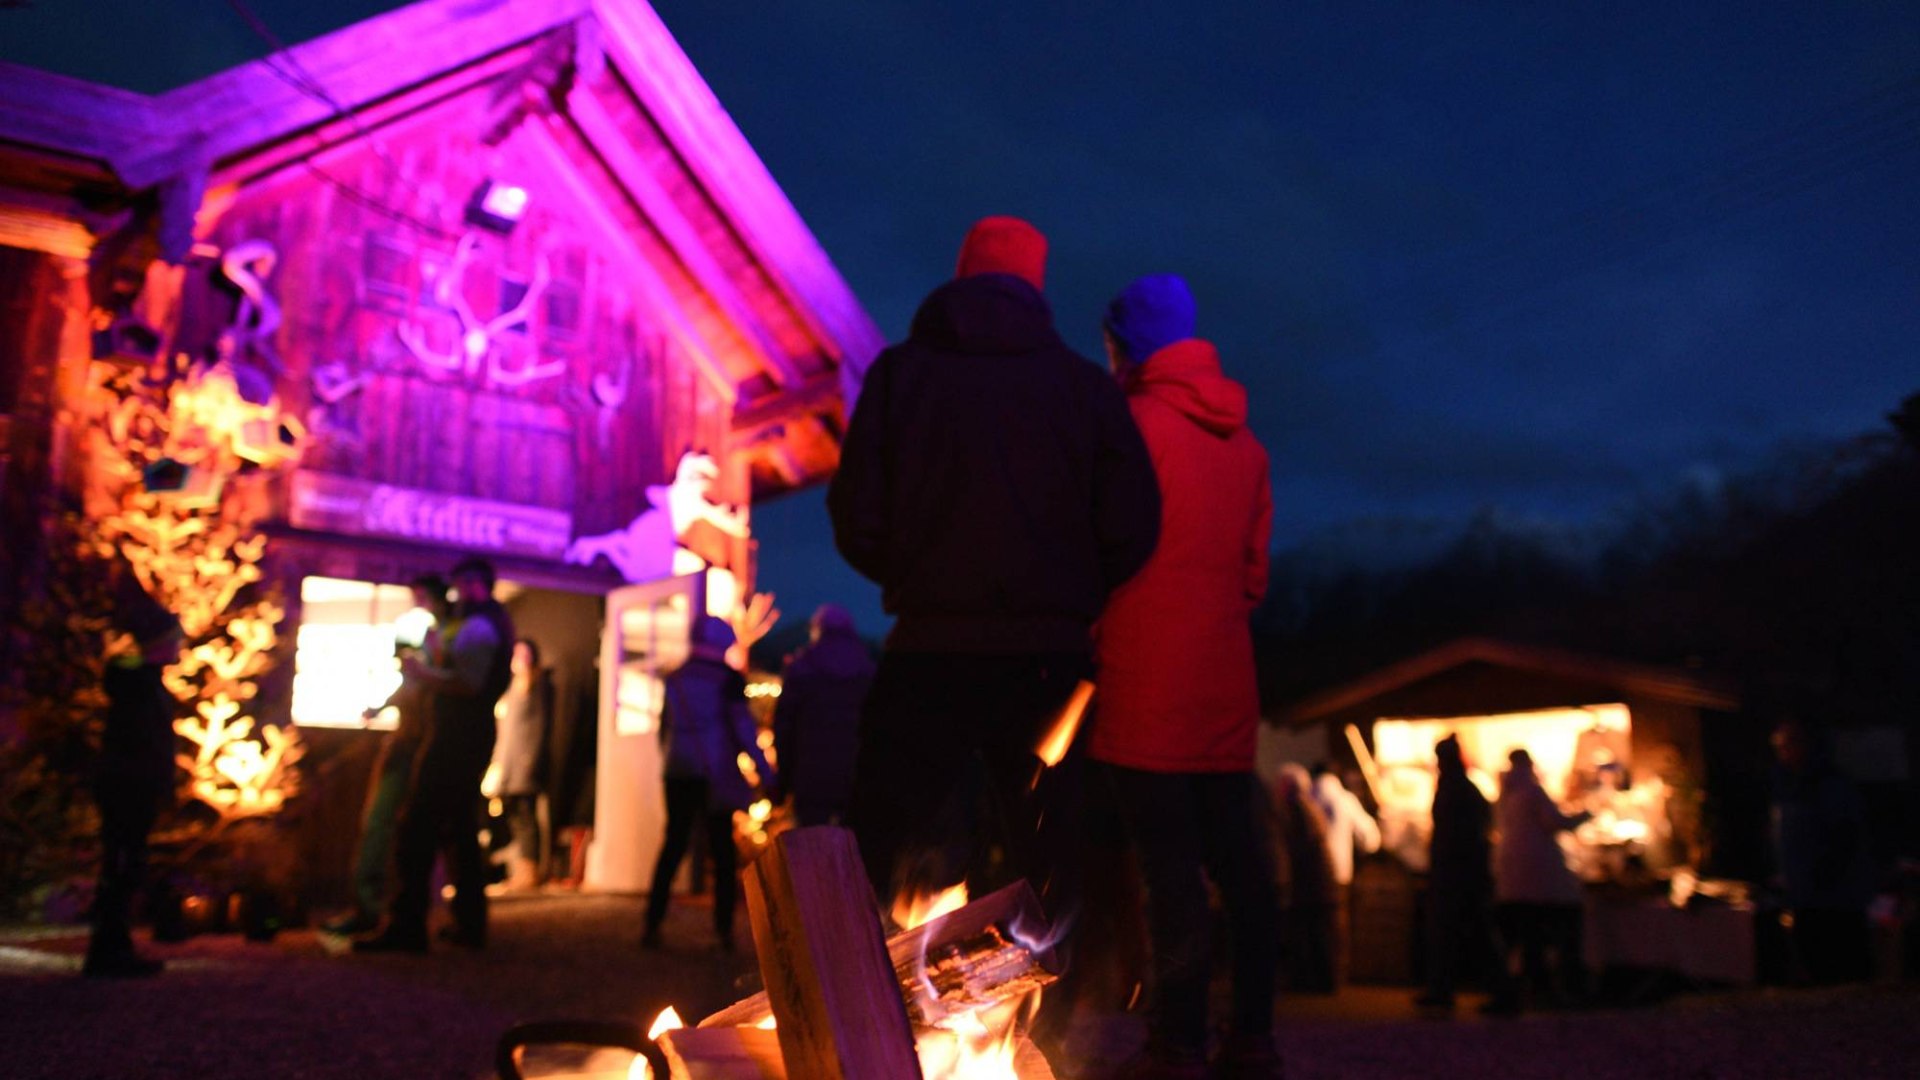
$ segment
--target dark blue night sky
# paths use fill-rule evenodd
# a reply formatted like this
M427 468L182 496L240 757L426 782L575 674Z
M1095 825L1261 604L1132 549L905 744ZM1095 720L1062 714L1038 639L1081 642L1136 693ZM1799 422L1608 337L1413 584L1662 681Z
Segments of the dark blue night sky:
M888 4L842 0L746 5L673 0L655 5L890 339L903 334L919 298L947 275L964 228L986 212L1026 215L1052 237L1049 289L1066 338L1094 356L1104 299L1141 272L1185 273L1202 302L1202 329L1251 392L1253 425L1275 457L1276 541L1284 546L1354 519L1456 520L1488 507L1521 517L1580 522L1640 494L1742 468L1784 441L1864 432L1920 382L1920 7L1909 3L1717 4ZM265 51L223 0L40 0L31 8L0 11L0 57L143 90L162 90ZM836 559L818 489L757 508L764 582L792 616L838 598L877 630L877 595ZM252 7L290 43L399 5L371 0L252 0Z

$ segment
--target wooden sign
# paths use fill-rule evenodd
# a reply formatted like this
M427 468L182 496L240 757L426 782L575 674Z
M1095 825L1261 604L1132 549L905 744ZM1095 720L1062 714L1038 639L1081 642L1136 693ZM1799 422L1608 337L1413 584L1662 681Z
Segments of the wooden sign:
M288 493L288 520L294 527L312 531L391 538L467 550L558 559L571 541L572 517L563 511L392 486L322 473L303 471L291 475Z

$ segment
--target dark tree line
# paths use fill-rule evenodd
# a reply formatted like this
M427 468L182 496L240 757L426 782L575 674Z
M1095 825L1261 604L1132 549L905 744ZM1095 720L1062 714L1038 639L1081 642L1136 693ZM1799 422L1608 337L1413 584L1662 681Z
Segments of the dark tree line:
M1766 464L1741 475L1647 499L1584 533L1542 530L1483 512L1429 557L1396 566L1341 565L1322 553L1298 551L1277 556L1269 599L1255 617L1268 705L1291 701L1466 634L1488 635L1730 675L1758 711L1816 713L1823 723L1894 722L1920 716L1920 394L1914 394L1889 417L1889 427L1835 444L1783 447Z

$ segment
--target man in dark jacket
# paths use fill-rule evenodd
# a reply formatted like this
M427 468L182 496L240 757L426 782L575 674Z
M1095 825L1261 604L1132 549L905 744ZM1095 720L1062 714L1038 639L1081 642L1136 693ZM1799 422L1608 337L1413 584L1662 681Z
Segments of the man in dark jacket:
M486 866L477 837L480 784L491 757L495 735L494 706L511 681L510 657L515 635L509 612L492 597L496 573L487 561L471 557L456 564L450 575L457 600L457 628L450 630L444 664L410 656L403 661L403 677L421 683L430 695L431 728L416 767L414 788L400 820L396 852L396 893L389 907L387 925L377 936L355 942L356 951L425 952L428 947L426 929L431 900L430 879L436 850L444 849L455 892L452 904L453 925L443 936L452 943L472 948L484 947L487 933Z
M992 216L976 224L963 245L957 275L922 302L907 340L882 352L868 372L828 497L838 549L853 567L882 586L884 608L897 617L864 711L850 823L859 837L871 882L884 901L901 888L952 883L896 881L896 862L908 848L940 842L935 822L950 820L961 777L982 766L995 795L1009 871L1028 878L1046 902L1052 842L1037 833L1066 823L1042 812L1047 793L1033 797L1036 738L1090 671L1089 630L1111 592L1146 562L1157 537L1160 501L1150 462L1121 392L1101 370L1063 344L1042 291L1046 239L1024 220Z
M666 816L665 834L652 876L642 946L660 948L674 880L686 854L695 825L703 823L714 875L712 918L717 947L726 952L734 950L733 919L739 885L732 813L748 808L756 795L738 763L741 755L746 755L762 788L778 798L778 778L757 742L755 723L747 703L744 677L728 664L727 655L737 638L725 619L703 614L694 621L688 660L665 678L661 728Z
M848 611L834 604L824 604L812 616L810 644L787 663L774 716L775 747L784 785L793 795L795 815L799 825L836 824L844 817L851 797L860 712L876 669Z
M1428 885L1428 981L1426 991L1415 1000L1420 1006L1446 1011L1454 1009L1454 994L1462 959L1483 972L1493 995L1483 1008L1490 1012L1515 1012L1519 989L1507 972L1505 950L1492 918L1491 844L1492 810L1487 800L1468 775L1459 739L1451 734L1436 745L1437 780L1433 802Z
M178 705L163 683L164 668L178 659L183 639L177 618L142 588L131 565L122 560L115 563L113 628L131 637L132 644L107 661L103 682L108 701L93 789L100 816L101 868L92 914L92 930L82 972L89 977L135 977L157 974L163 963L138 953L131 938L131 902L144 883L149 834L162 807L171 796L175 765L174 715Z

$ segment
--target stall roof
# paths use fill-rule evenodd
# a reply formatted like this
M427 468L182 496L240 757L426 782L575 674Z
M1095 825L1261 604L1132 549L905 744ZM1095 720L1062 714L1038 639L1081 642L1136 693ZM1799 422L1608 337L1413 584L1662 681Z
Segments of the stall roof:
M633 0L547 0L538 4L423 0L162 94L146 95L0 62L0 222L9 236L51 237L31 245L72 255L74 221L99 240L122 225L126 208L157 204L162 251L182 235L206 190L365 134L483 81L523 80L528 110L544 112L597 155L600 164L665 240L700 288L755 346L727 359L737 428L749 441L785 443L767 458L779 467L775 490L820 480L835 466L844 373L862 369L884 343L872 321L764 165L650 6ZM671 162L644 159L623 134L621 115L644 115L672 154ZM542 85L541 61L561 50L574 77ZM808 343L799 349L766 327L798 323Z
M1692 670L1667 667L1483 637L1465 637L1429 650L1283 707L1275 718L1283 725L1301 727L1347 713L1361 711L1369 704L1470 667L1496 668L1533 677L1611 690L1621 696L1715 710L1737 709L1738 697L1727 682Z

